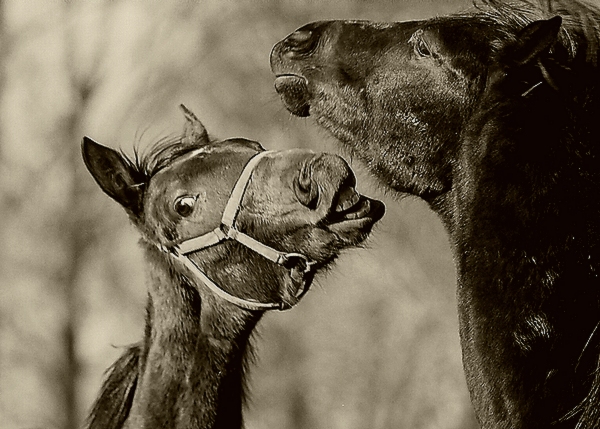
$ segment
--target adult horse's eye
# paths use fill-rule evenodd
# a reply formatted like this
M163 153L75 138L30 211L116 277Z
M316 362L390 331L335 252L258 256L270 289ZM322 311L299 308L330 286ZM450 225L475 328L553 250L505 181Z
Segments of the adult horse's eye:
M174 204L174 209L180 216L185 217L191 215L194 210L195 204L198 196L183 196L178 198L177 198Z
M413 34L409 40L409 43L412 44L415 54L421 57L430 57L432 54L429 46L423 37L423 30L419 29Z
M421 57L427 57L431 56L431 52L428 45L427 44L422 38L418 38L414 46L415 52Z

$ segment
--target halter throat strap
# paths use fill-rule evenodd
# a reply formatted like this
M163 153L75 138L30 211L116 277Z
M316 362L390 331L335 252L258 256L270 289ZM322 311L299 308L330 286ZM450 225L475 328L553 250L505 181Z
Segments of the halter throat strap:
M287 253L281 252L247 235L236 228L236 220L239 213L244 195L253 172L260 161L272 151L263 151L251 158L243 170L234 187L224 210L220 225L208 233L182 241L169 248L158 247L182 263L198 280L203 283L216 295L227 301L247 310L259 311L272 310L286 310L296 305L308 290L312 281L314 267L316 263L301 253ZM234 240L275 263L289 269L292 282L296 287L296 291L291 298L291 302L285 302L282 297L281 302L263 302L237 297L224 290L211 279L206 274L189 256L198 251L218 244L227 240ZM283 289L279 295L283 296Z

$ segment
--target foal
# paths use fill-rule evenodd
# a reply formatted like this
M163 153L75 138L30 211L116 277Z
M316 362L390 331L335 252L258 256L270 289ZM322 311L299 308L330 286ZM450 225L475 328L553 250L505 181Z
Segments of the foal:
M175 141L160 144L140 159L132 160L87 138L83 139L82 150L86 166L102 190L123 206L140 233L149 273L149 287L145 336L142 342L129 348L110 370L89 419L89 428L241 428L244 397L244 379L251 333L264 312L271 309L285 310L296 304L309 287L315 272L334 260L342 249L361 243L384 213L384 204L356 193L354 174L341 157L302 150L265 151L259 143L239 138L220 141L210 140L204 126L182 105L187 121L183 136Z

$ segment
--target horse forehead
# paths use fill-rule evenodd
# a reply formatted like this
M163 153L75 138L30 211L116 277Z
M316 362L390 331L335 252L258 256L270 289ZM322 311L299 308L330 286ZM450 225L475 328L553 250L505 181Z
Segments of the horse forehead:
M305 163L309 159L316 155L316 152L309 149L293 148L294 149L280 150L276 150L270 151L256 167L256 173L262 177L267 176L272 176L272 179L277 180L284 177L288 174L295 174Z
M197 148L177 158L167 167L168 169L187 168L196 168L198 162L203 162L208 158L212 164L218 164L230 161L230 162L239 155L248 153L247 148L236 148L235 145L229 143L237 143L237 140L233 141L225 140L225 141Z
M248 151L220 151L213 148L198 148L182 156L159 172L151 179L150 184L152 188L177 187L188 186L194 184L203 183L203 179L208 181L207 186L215 186L220 185L219 180L231 176L232 180L242 171L244 164L256 153Z
M377 49L385 50L398 43L406 43L413 33L422 26L425 21L382 22L374 21L360 21L346 20L344 21L331 21L327 28L323 30L321 36L327 39L345 51L356 53L362 49L372 50Z
M224 147L208 147L206 148L199 148L179 158L166 168L158 173L152 180L158 187L173 185L177 187L182 185L196 183L204 178L221 180L229 178L232 182L241 174L247 162L253 157L262 152L252 150L235 148L231 149ZM286 150L271 150L255 168L256 172L260 173L261 177L274 176L286 171L295 171L308 158L312 157L316 153L312 150L295 148ZM216 184L211 182L206 186L213 186ZM229 141L224 141L225 145Z
M300 29L312 30L311 26L315 27L316 31L320 31L336 33L355 34L359 37L364 37L366 33L371 33L379 35L382 37L388 37L393 39L401 37L410 37L413 32L419 29L428 29L442 31L447 28L450 31L462 26L467 23L468 18L436 17L436 18L414 20L396 21L343 20L338 20L314 22Z
M317 30L321 33L321 37L325 37L351 51L356 51L362 48L375 49L380 48L384 50L395 44L409 42L418 31L438 41L457 45L463 50L469 47L465 40L476 37L479 44L496 30L480 18L473 16L451 16L419 20L389 22L345 20L318 22L312 25L320 24L328 28ZM310 30L310 24L305 27Z

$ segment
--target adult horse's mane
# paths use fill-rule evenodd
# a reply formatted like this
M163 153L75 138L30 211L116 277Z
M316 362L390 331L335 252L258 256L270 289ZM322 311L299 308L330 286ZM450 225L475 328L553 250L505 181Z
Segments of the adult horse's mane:
M576 60L591 66L597 67L598 53L600 46L600 11L597 7L581 2L570 0L554 0L533 2L525 0L506 2L495 0L475 0L475 10L464 14L459 14L455 16L477 16L500 29L507 38L513 38L518 31L527 25L537 20L547 19L560 14L562 18L562 24L557 43L564 49L565 56L558 60L563 66L568 67Z

